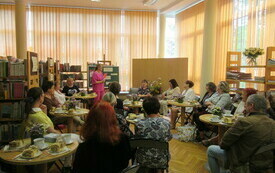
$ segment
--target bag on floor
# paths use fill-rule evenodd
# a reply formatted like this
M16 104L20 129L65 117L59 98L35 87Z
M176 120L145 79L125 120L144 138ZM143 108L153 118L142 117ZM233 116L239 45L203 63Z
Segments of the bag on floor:
M178 135L178 139L181 141L187 142L192 141L194 141L196 136L196 126L190 124L186 124L188 125L177 127Z

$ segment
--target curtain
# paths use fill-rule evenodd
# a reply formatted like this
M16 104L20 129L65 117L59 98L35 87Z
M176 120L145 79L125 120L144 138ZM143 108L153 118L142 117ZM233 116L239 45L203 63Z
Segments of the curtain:
M196 93L200 93L200 85L201 75L202 61L203 39L204 17L204 2L202 2L176 15L176 21L177 35L178 53L179 57L188 57L188 79L193 81L195 85L194 84L194 89Z
M123 77L127 79L126 81L132 82L132 77L131 73L132 69L132 60L136 58L138 59L149 58L156 58L157 56L156 49L157 51L157 12L132 11L125 11L125 21L123 42L125 46L122 56L125 62L121 62L123 67L129 67L122 73ZM126 83L127 86L132 86L132 83Z
M16 50L15 23L15 6L13 5L0 5L0 41L0 56L16 56Z

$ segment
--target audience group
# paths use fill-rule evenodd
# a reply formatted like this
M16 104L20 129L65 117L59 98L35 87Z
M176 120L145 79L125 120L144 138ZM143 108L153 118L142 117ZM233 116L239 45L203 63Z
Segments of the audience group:
M89 171L101 173L106 172L120 172L128 166L129 160L135 158L140 165L156 172L161 172L166 169L170 157L169 150L165 150L154 148L141 148L133 149L130 145L130 140L135 139L148 139L166 142L170 141L172 137L170 130L176 128L176 120L181 110L179 107L169 105L167 100L182 98L184 102L189 102L198 101L197 107L191 108L186 108L185 112L193 117L190 122L186 121L185 124L190 123L196 126L198 131L197 140L207 147L208 165L212 173L218 173L224 169L228 169L238 172L248 162L252 163L251 170L265 169L269 168L272 163L273 153L266 152L259 156L253 156L253 153L260 147L275 140L275 130L274 115L275 102L271 94L267 93L265 97L257 93L257 90L250 88L246 88L239 92L232 98L229 92L229 84L224 81L219 82L217 86L212 82L206 83L206 92L200 100L193 90L194 83L188 79L183 85L185 89L181 92L178 83L174 78L169 81L169 88L158 96L151 96L147 80L143 80L137 94L142 101L142 107L147 117L135 123L134 134L129 127L129 123L125 120L127 115L132 112L131 108L123 105L123 101L118 97L122 87L118 82L111 83L106 93L100 89L102 87L95 87L95 91L98 95L89 112L85 118L77 117L73 120L76 126L81 126L79 144L75 157L74 162L65 166L64 170L70 170L72 166L72 172L89 172ZM32 88L28 91L26 102L26 108L27 118L25 122L26 132L35 124L42 124L45 130L45 134L52 133L61 134L55 127L60 124L66 124L66 118L59 118L49 115L51 110L58 107L62 107L66 100L66 96L71 97L76 93L80 92L73 79L67 78L67 84L61 91L60 84L47 81L42 85L42 89L38 87ZM217 129L210 127L201 121L199 117L204 114L213 114L213 109L218 108L229 111L234 115L244 115L244 118L240 118L227 130L219 143L219 136L217 135L209 139L206 136L207 131L211 130L217 133ZM105 78L101 71L100 65L95 73L96 77L92 82L96 85L103 85ZM162 117L170 117L170 121L165 118Z

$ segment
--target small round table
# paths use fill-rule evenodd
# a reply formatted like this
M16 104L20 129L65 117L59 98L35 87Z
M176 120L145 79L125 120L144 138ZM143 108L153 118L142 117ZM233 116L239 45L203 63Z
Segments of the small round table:
M181 126L184 126L185 112L186 114L185 109L187 107L194 107L198 106L196 104L192 104L189 102L177 103L179 102L168 100L167 103L169 105L180 107L181 107L181 116L180 114L181 120Z
M139 108L142 108L142 102L138 101L137 100L137 104L129 103L131 104L124 104L124 106L131 108L132 108L134 113L137 114L139 113Z
M88 115L89 111L89 109L79 109L75 111L70 113L70 112L62 110L64 111L62 112L50 111L49 113L54 116L58 117L62 117L67 118L68 132L68 133L72 133L74 128L74 126L73 117L78 116L84 116Z
M83 101L85 109L86 107L87 109L89 104L91 105L92 104L90 100L90 104L89 101L89 100L93 99L97 97L97 94L96 93L90 94L84 95L86 96L80 96L82 95L78 93L76 94L75 94L72 96L68 98L72 98L84 100Z
M229 123L231 124L220 122L211 122L211 118L215 117L214 116L213 114L204 114L200 116L199 117L200 121L205 122L203 123L209 124L215 126L219 127L218 128L218 142L220 142L224 134L227 130L230 127L235 123Z
M75 141L71 144L66 146L70 149L68 152L57 155L53 155L49 154L46 150L42 151L42 154L36 158L29 160L15 160L14 158L22 152L15 151L17 152L4 152L2 148L2 150L0 150L0 160L1 160L6 163L9 164L15 165L19 167L22 166L30 165L35 166L35 172L43 173L47 173L47 163L56 161L62 158L72 155L76 150L78 146L78 142L76 141ZM30 139L26 139L23 141L26 141L30 143Z

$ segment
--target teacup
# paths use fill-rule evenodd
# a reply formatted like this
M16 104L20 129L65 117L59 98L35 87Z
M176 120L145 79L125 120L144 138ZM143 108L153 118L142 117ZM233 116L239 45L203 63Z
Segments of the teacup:
M58 113L61 113L62 112L62 108L59 107L58 109L57 107L55 111Z
M45 139L43 138L37 138L35 139L34 140L34 145L38 147L40 149L42 149L45 145Z
M226 115L230 115L231 114L231 110L224 110L224 112Z
M70 143L72 139L71 138L71 134L63 134L62 136L64 141L66 144Z

